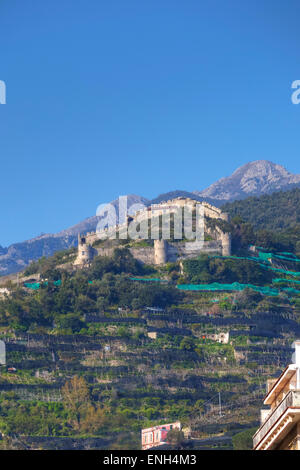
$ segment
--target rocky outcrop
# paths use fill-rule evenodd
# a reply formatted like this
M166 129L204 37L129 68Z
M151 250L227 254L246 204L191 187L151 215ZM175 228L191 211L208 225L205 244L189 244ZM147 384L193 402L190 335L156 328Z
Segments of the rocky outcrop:
M247 197L253 195L257 196L274 192L274 191L291 189L296 186L300 186L300 175L293 174L289 172L282 166L266 160L258 160L249 163L239 168L230 176L221 179L204 190L200 191L193 191L197 196L214 199L222 201L230 201Z

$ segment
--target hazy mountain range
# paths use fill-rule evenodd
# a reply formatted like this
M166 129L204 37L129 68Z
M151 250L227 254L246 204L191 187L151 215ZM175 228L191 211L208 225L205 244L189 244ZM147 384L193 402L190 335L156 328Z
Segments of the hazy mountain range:
M300 175L296 175L289 172L282 166L265 160L258 160L239 167L231 176L222 178L203 190L196 190L191 192L178 190L162 194L152 200L136 195L128 195L128 205L141 203L145 205L162 202L175 197L182 196L191 197L200 201L204 200L218 206L230 201L241 199L255 195L269 194L275 191L291 189L300 185ZM0 247L0 274L3 275L19 271L32 261L44 256L50 256L56 251L68 248L77 244L77 234L95 230L99 219L96 215L87 218L73 226L55 234L44 234L29 240L13 244L6 248ZM112 202L117 208L117 200Z

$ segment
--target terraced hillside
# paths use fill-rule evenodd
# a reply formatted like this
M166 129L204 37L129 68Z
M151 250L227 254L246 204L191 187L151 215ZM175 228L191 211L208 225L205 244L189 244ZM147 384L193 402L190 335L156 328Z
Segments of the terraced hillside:
M196 448L231 448L233 435L258 426L260 408L267 378L278 376L284 366L291 361L291 342L300 335L299 297L296 276L285 274L285 281L273 282L279 268L286 260L268 255L251 259L212 257L206 257L184 263L182 272L178 263L170 263L161 267L141 266L126 249L116 249L112 258L96 257L90 267L72 271L65 253L65 266L50 259L32 267L32 276L40 276L40 282L6 283L10 294L0 301L0 338L6 342L7 363L0 371L0 430L4 436L0 444L2 448L59 449L66 448L129 449L140 448L140 430L155 424L180 420L189 438L183 445ZM232 273L241 284L251 272L251 282L258 282L259 291L234 285L235 291L222 286L222 279L231 279ZM183 284L197 286L198 278L208 286L202 290L179 290ZM261 277L261 273L270 271L260 267L255 271L253 264L270 266L271 276ZM296 260L288 259L286 268L296 270ZM212 291L210 281L217 276L219 281Z
M143 312L137 317L96 317L86 326L92 329L97 326L98 334L78 335L29 334L1 335L7 342L7 366L16 368L16 373L2 371L0 387L1 395L1 428L4 434L16 435L20 441L31 447L51 448L55 442L55 446L64 447L73 438L76 447L91 445L98 448L109 448L113 445L128 445L128 430L130 437L130 445L138 448L140 429L160 422L179 419L191 428L191 435L197 439L222 433L233 433L244 427L251 427L258 423L258 411L263 394L265 379L276 374L290 359L291 330L297 336L300 328L292 313L272 315L260 312L249 317L243 311L218 317L179 310L170 310L155 314ZM74 428L69 420L69 412L62 390L64 383L74 375L84 378L89 388L91 404L109 412L108 421L94 430L86 429L84 420L82 424L84 429ZM206 338L210 335L229 331L229 344L221 344ZM47 422L32 421L32 409L43 412ZM25 422L19 420L21 410L27 414ZM221 413L219 406L219 392L221 392Z

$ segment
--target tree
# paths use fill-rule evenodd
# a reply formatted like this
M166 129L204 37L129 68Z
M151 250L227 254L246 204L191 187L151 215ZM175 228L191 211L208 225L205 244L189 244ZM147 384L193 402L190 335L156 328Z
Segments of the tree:
M86 325L81 319L79 314L68 313L70 314L58 315L56 316L55 321L59 328L68 330L69 329L73 332L79 332L82 328L86 327Z
M170 445L176 449L180 449L181 448L184 441L184 434L181 430L177 429L171 429L167 434L167 442L171 444Z
M96 406L89 404L86 408L84 418L81 418L80 427L82 431L93 433L93 434L99 432L99 429L105 425L109 421L105 413L105 410L98 405Z
M195 343L193 339L194 338L188 337L184 337L180 343L180 344L179 348L185 350L189 351L193 351L195 348Z
M237 293L236 298L236 302L235 307L237 310L240 309L247 308L247 309L251 308L255 308L264 298L262 294L253 290L249 288L246 288L242 291Z
M253 448L253 442L252 437L256 431L258 429L256 428L251 428L234 435L232 439L234 450L252 450Z
M66 382L62 389L63 399L66 405L70 410L75 420L75 427L79 429L81 415L86 409L90 402L90 398L88 386L86 382L83 377L74 376L71 380Z

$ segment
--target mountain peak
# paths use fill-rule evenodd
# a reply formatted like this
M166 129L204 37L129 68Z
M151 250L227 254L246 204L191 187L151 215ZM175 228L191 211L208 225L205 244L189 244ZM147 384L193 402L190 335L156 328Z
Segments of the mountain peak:
M276 176L274 175L285 177L294 176L286 170L282 165L276 164L270 161L266 160L257 160L248 163L238 168L232 175L233 176L242 173L246 176L257 176L261 177L266 176Z
M219 206L227 202L254 195L256 196L280 190L287 190L300 185L300 175L295 175L289 172L282 166L267 160L256 160L239 167L232 175L221 179L204 190L191 192L178 190L162 194L151 201L143 197L133 194L127 195L128 209L131 214L130 207L134 204L142 204L146 205L162 202L177 197L190 197L200 201L204 200L214 205ZM0 247L0 276L20 271L33 260L38 259L43 256L51 256L54 252L77 245L77 233L84 233L95 230L99 219L98 215L93 215L73 226L54 234L42 234L32 239L19 243L15 243L6 248ZM111 202L115 209L118 216L118 199Z
M291 188L295 185L300 184L300 175L295 175L287 171L283 166L267 160L257 160L248 163L235 170L231 176L222 178L203 191L195 191L194 193L202 197L206 197L229 201L236 199L241 199L253 195L258 196L262 194L269 193L278 190Z

